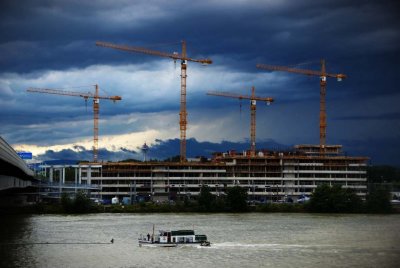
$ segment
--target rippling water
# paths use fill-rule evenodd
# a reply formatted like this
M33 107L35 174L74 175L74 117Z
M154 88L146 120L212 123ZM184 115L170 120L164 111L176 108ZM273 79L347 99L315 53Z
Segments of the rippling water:
M399 267L400 259L399 239L400 215L322 215L300 214L138 214L93 214L76 216L46 215L3 219L1 223L0 267L223 267ZM176 248L164 248L138 247L137 238L141 233L146 234L151 231L154 222L156 229L190 229L194 227L198 233L206 234L211 242L211 247L199 247L184 246ZM108 243L113 237L114 243Z

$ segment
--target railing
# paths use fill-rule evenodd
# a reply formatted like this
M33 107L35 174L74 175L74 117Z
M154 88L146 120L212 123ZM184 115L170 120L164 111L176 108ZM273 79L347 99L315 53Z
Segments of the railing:
M64 184L57 182L39 182L37 183L33 183L32 186L34 186L42 188L69 188L88 189L101 189L101 186L96 184L87 184L69 183L64 183Z

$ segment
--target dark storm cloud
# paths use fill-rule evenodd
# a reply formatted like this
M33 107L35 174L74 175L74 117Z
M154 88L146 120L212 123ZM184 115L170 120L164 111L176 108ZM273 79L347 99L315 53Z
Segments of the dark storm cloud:
M344 154L369 155L378 155L369 161L374 164L389 164L398 166L397 155L397 148L391 147L394 141L389 139L375 140L377 139L369 139L364 141L356 140L342 140L341 142L344 146ZM202 156L207 157L211 157L213 152L226 152L230 150L234 150L241 152L249 149L249 142L236 142L223 141L220 143L204 142L200 142L193 138L188 140L188 148L190 148L190 153L187 157L197 157ZM57 152L52 150L48 150L43 154L37 156L36 159L42 161L56 160L60 159L78 161L91 161L93 157L93 151L82 148L76 148L76 150L66 149ZM155 159L162 160L179 154L179 139L170 139L168 140L156 140L156 143L149 146L150 147L147 155L148 159ZM121 148L121 150L115 151L111 151L104 149L99 149L99 160L119 161L129 159L135 159L142 160L142 154L134 151ZM285 151L294 148L290 145L285 145L270 141L261 141L257 143L258 150L264 149ZM380 153L381 149L387 153L383 155ZM369 146L372 144L379 144L379 146Z
M226 152L229 150L236 150L237 152L241 152L249 149L250 143L249 141L243 142L237 142L223 141L219 143L213 142L202 142L198 141L194 138L189 138L191 139L187 139L187 143L188 153L187 157L199 157L197 156L211 157L213 152ZM179 149L180 139L169 139L164 141L162 140L156 140L156 144L151 144L149 150L148 154L149 158L164 159L175 155L179 155ZM259 150L268 148L270 150L287 150L289 146L277 143L271 140L266 141L260 141L257 143L257 147Z
M36 159L43 161L52 160L64 159L73 160L91 160L93 157L93 153L89 151L77 151L70 149L64 149L60 151L47 150L44 154L42 154L37 156Z
M232 69L239 69L256 72L255 66L257 62L285 65L323 58L327 58L327 69L331 72L342 72L348 74L350 78L346 84L353 89L342 94L366 96L372 94L387 94L395 92L395 87L386 87L382 81L393 79L399 70L394 60L399 60L399 49L396 44L400 41L399 36L396 1L346 1L240 1L227 2L209 1L188 5L183 1L134 1L121 1L116 3L107 1L29 1L22 6L16 1L3 1L0 22L0 45L3 51L0 63L0 69L4 72L29 72L40 69L56 69L60 70L76 67L84 67L99 63L120 64L160 60L155 57L112 50L94 46L95 40L99 40L142 46L188 39L188 53L197 57L213 56L215 64L225 65ZM301 90L310 86L301 79L294 78L291 87ZM157 47L153 48L171 52L179 49L179 45L174 47ZM319 63L307 67L305 68L319 69Z
M231 68L243 68L254 69L255 60L266 61L275 64L290 64L323 57L336 61L339 66L346 60L350 61L366 52L379 55L397 50L396 43L399 39L395 1L256 1L225 2L209 1L188 5L183 1L121 1L116 3L107 1L28 1L22 5L15 1L3 1L1 15L0 40L3 51L7 52L0 63L1 69L5 71L30 71L38 69L61 69L86 66L101 62L111 62L116 63L142 61L143 57L150 62L156 57L129 54L95 47L94 42L99 39L115 42L142 46L169 41L178 41L185 37L189 42L189 53L200 56L220 55L226 58L227 63L234 63Z
M62 159L66 160L83 161L93 161L93 150L81 150L80 148L76 150L68 149L64 149L60 151L47 150L46 152L35 157L35 159L42 161L57 160ZM135 152L123 150L115 151L111 151L104 149L99 149L98 154L98 159L101 161L116 161L135 158L139 158Z
M358 115L351 116L335 117L334 120L400 120L400 113L389 113L385 114L369 115L362 115L356 116Z
M82 146L77 145L73 146L73 150L74 149L78 151L83 151L88 150L83 146Z
M119 149L123 152L134 154L137 154L137 152L133 150L128 149L123 147L122 147ZM138 148L139 150L141 149L139 148Z
M344 147L345 153L352 155L361 155L368 156L370 164L377 165L381 165L385 164L400 167L398 155L398 147L392 144L398 144L398 138L383 138L375 137L373 138L362 139L354 140L341 140L340 142Z
M249 149L249 142L236 142L222 141L221 143L205 142L200 142L193 138L187 140L187 146L190 150L188 157L197 157L202 156L210 158L214 152L226 152L229 150L236 150L238 153ZM48 150L43 154L37 156L36 159L43 161L63 159L74 160L85 160L90 161L93 157L93 151L85 149L84 147L78 146L74 146L75 150L69 149L65 149L57 152L52 150ZM175 139L161 140L157 139L155 144L150 144L147 156L148 159L154 159L163 160L172 156L179 155L179 139ZM124 148L121 148L116 151L110 151L103 148L99 150L99 159L104 160L119 161L127 159L142 159L142 154L135 151ZM257 144L258 148L267 148L270 150L286 150L291 147L284 145L271 141L262 141Z

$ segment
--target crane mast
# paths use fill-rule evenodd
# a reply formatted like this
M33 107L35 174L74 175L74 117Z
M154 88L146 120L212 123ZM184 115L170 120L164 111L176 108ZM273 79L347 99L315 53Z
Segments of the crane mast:
M325 154L326 144L326 130L327 126L326 117L327 119L326 110L326 91L327 77L332 78L336 78L338 82L348 77L344 74L334 74L326 72L325 60L323 58L321 61L321 70L319 71L303 69L293 68L285 66L280 66L264 64L257 64L256 67L260 69L275 71L282 71L312 76L320 76L320 111L319 116L320 120L319 125L320 131L320 154L323 155Z
M327 119L326 110L326 80L327 76L325 68L325 60L321 60L321 66L320 87L320 115L319 113L320 120L320 152L323 156L325 154L326 136L326 130L327 126L326 117Z
M251 96L246 95L242 95L226 92L211 91L207 92L207 95L226 97L234 98L242 100L242 99L246 99L250 100L250 113L251 117L250 130L250 154L251 156L255 156L256 148L256 104L257 100L260 101L266 102L268 105L274 101L274 99L269 97L261 97L255 96L255 88L253 85L252 89Z
M94 98L93 99L93 103L94 127L94 133L93 142L94 140L93 149L93 161L96 162L98 161L98 133L99 129L98 125L99 113L99 99L100 98L96 97ZM95 88L95 96L99 96L98 86L96 83Z
M54 89L38 88L31 88L27 89L28 92L37 93L53 94L58 95L70 96L83 97L87 102L87 99L92 98L93 100L94 128L93 137L93 162L98 162L98 133L99 129L98 125L99 115L99 99L106 99L111 100L114 102L123 99L119 96L99 96L99 88L97 84L95 86L95 94L89 92L85 93L81 92L67 91Z
M182 40L182 50L181 54L173 53L168 53L152 50L146 48L133 46L121 45L105 42L97 41L96 44L98 46L120 50L125 51L145 54L173 59L176 63L176 60L181 60L181 85L179 122L180 128L180 161L181 163L186 161L186 141L187 119L186 98L186 94L187 62L190 61L200 63L204 65L213 63L211 59L195 59L187 57L186 46L186 41Z
M256 133L256 100L252 99L250 101L251 119L250 130L251 142L251 146L250 150L251 152L251 156L253 156L255 155L255 151ZM253 85L252 90L252 97L255 96L255 89Z
M186 82L187 74L186 76L187 65L187 61L183 59L181 61L181 84L180 107L180 122L179 120L180 128L180 162L185 162L186 160L186 138L187 120L186 97ZM182 58L186 58L186 42L182 42Z

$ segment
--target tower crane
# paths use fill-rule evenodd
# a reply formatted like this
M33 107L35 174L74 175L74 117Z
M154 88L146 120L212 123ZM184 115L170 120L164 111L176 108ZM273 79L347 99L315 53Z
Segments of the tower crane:
M255 88L253 85L252 89L251 96L247 95L243 95L226 92L211 91L207 92L207 95L235 98L240 100L245 99L246 99L250 100L250 104L251 120L250 129L251 143L250 152L251 156L255 156L255 151L256 129L256 101L262 101L266 103L268 105L274 101L274 99L270 97L261 97L255 96Z
M327 80L326 82L327 77L334 78L338 79L336 81L341 81L347 77L345 74L334 74L326 72L325 61L323 58L321 61L321 71L303 69L293 68L285 66L280 66L264 64L257 64L256 67L260 69L275 71L283 71L300 74L312 76L320 76L320 154L323 155L325 154L326 137L326 129L327 125L326 120L326 86Z
M93 141L94 139L93 152L93 162L98 162L98 133L99 127L98 129L99 109L99 100L102 99L112 100L114 102L123 99L119 96L99 96L99 88L97 84L95 85L95 93L87 92L88 93L82 92L78 92L59 90L55 89L37 88L31 88L27 89L28 92L37 93L54 94L58 95L71 96L82 97L86 101L90 98L94 99L93 100L94 127L94 136Z
M212 64L212 59L195 59L187 57L186 48L186 43L183 39L182 44L182 50L181 54L175 53L168 53L152 50L146 48L133 46L121 45L105 42L97 41L96 44L98 46L120 50L125 51L145 54L157 56L172 59L175 63L177 60L181 60L181 85L180 108L180 122L179 120L180 128L180 162L186 161L186 137L187 121L186 98L186 76L187 62L190 61L200 63L204 65Z

